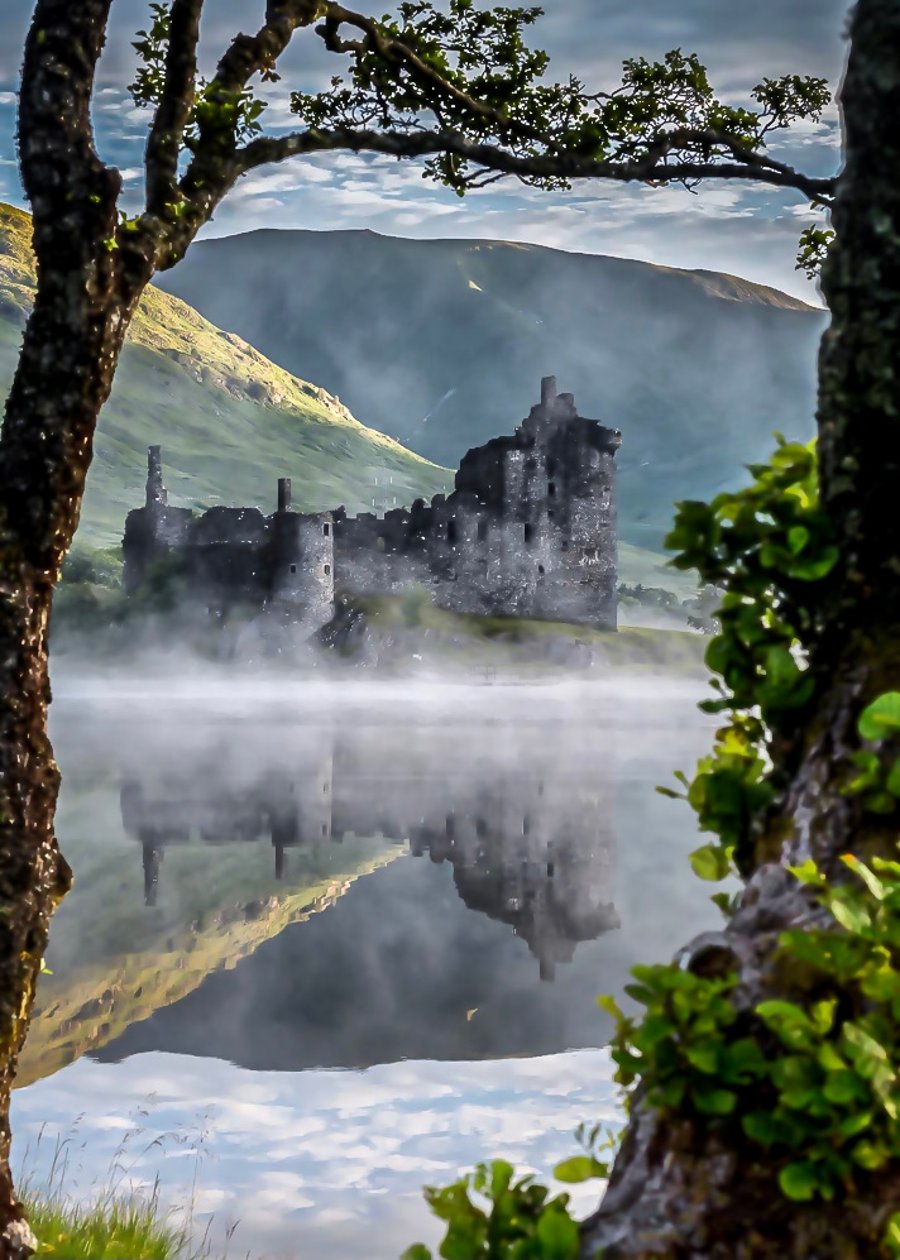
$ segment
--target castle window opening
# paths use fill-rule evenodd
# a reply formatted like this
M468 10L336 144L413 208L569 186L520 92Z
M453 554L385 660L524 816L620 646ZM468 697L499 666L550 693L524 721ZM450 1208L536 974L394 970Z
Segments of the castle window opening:
M540 564L539 566L538 564L538 571L539 575L544 575L545 573L545 569L544 565Z
M457 540L458 535L457 528L457 524L455 520L449 520L447 527L447 541L454 544Z
M477 537L479 541L486 541L488 534L488 525L486 520L481 520L478 522L477 533Z
M329 564L325 564L324 567L324 571L325 575L330 575L331 571L331 567Z
M326 522L323 527L323 535L327 538L330 534L330 525Z
M555 482L551 481L548 484L548 497L554 497L556 493L556 487Z
M296 574L297 570L297 565L293 563L289 566L291 574Z
M524 543L530 543L533 538L533 527L530 523L526 523L525 522L523 532Z

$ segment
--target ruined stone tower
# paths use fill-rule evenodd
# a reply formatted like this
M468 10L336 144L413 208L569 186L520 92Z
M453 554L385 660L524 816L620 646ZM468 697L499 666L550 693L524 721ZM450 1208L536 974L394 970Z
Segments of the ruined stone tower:
M190 509L170 508L162 481L160 447L148 448L148 471L145 506L128 514L123 545L125 590L136 591L165 565L171 565L184 579L185 597L204 603L210 610L221 614L237 604L264 607L287 616L312 630L326 623L333 614L334 599L333 519L331 513L303 514L292 511L290 479L278 480L278 510L267 518L259 509L218 506L196 516Z

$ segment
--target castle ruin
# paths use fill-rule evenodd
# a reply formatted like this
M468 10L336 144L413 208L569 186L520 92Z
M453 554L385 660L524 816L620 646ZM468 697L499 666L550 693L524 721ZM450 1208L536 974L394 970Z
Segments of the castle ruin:
M437 606L463 613L556 620L611 630L616 628L616 543L615 458L622 434L578 415L572 394L558 394L554 377L542 380L541 400L514 433L467 452L458 470L453 493L384 513L349 517L344 509L308 515L292 511L290 479L279 479L277 511L267 517L256 507L213 507L197 517L190 509L170 507L163 484L160 447L150 447L145 506L128 513L123 544L126 591L138 590L157 561L173 555L182 560L192 594L217 613L241 602L280 612L313 631L333 616L335 595L385 595L419 583L429 589Z

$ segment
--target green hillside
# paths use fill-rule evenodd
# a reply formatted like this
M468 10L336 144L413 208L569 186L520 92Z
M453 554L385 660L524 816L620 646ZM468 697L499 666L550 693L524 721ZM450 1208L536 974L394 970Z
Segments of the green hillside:
M351 512L407 502L449 489L451 474L356 420L338 399L270 362L239 337L217 329L183 302L151 288L136 317L110 399L101 416L79 533L80 544L105 547L119 541L126 512L143 502L147 444L162 444L167 484L173 504L198 507L221 503L250 504L274 510L277 476L291 476L296 506L303 510L323 510L344 503ZM0 396L4 396L12 378L24 320L34 290L29 215L0 204Z
M364 231L318 232L266 230L197 243L182 264L159 279L163 287L188 301L207 317L245 337L275 361L334 390L369 423L442 465L454 467L466 449L513 429L537 399L541 375L557 375L560 389L574 392L581 413L623 430L619 456L622 537L627 542L658 549L677 499L703 497L741 481L743 466L770 453L775 430L801 440L813 436L816 352L826 315L787 295L736 277L499 241L395 239Z

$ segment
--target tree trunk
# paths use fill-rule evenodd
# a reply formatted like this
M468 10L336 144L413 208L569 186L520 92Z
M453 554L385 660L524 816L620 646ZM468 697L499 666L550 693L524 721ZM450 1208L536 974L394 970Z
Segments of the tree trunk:
M46 730L49 687L47 672L47 635L51 590L48 581L36 581L14 548L4 546L0 586L0 870L3 918L0 922L0 1223L0 1257L27 1255L33 1243L14 1192L9 1169L10 1140L9 1101L18 1059L26 1034L36 984L46 946L50 916L70 884L69 868L59 853L52 827L59 779Z
M698 938L679 953L680 964L702 974L736 971L741 979L734 999L745 1011L770 998L799 999L774 960L778 938L785 929L821 926L824 913L787 871L787 866L812 856L827 870L835 871L842 852L896 857L896 817L880 820L865 817L857 799L844 793L851 753L860 747L855 723L862 707L885 690L900 690L900 531L897 514L900 471L900 136L900 0L859 0L851 25L851 52L842 93L846 165L839 182L834 219L837 236L822 281L833 317L820 353L819 446L823 502L846 538L840 565L828 585L810 665L821 681L777 819L762 839L739 908L725 930ZM784 1198L766 1153L736 1132L683 1116L664 1116L645 1101L639 1088L605 1199L583 1231L584 1256L615 1260L867 1260L886 1255L883 1240L887 1219L900 1209L900 1167L862 1176L853 1201L797 1203Z
M53 590L78 520L97 416L107 397L130 318L153 269L156 248L150 231L135 232L123 247L117 240L120 176L103 165L94 151L90 121L90 96L111 0L38 0L26 50L20 101L20 158L24 185L32 203L38 285L0 435L0 1260L20 1260L35 1247L10 1177L9 1101L19 1055L25 1038L53 911L71 883L71 874L53 834L59 776L47 733L49 688L47 644Z

